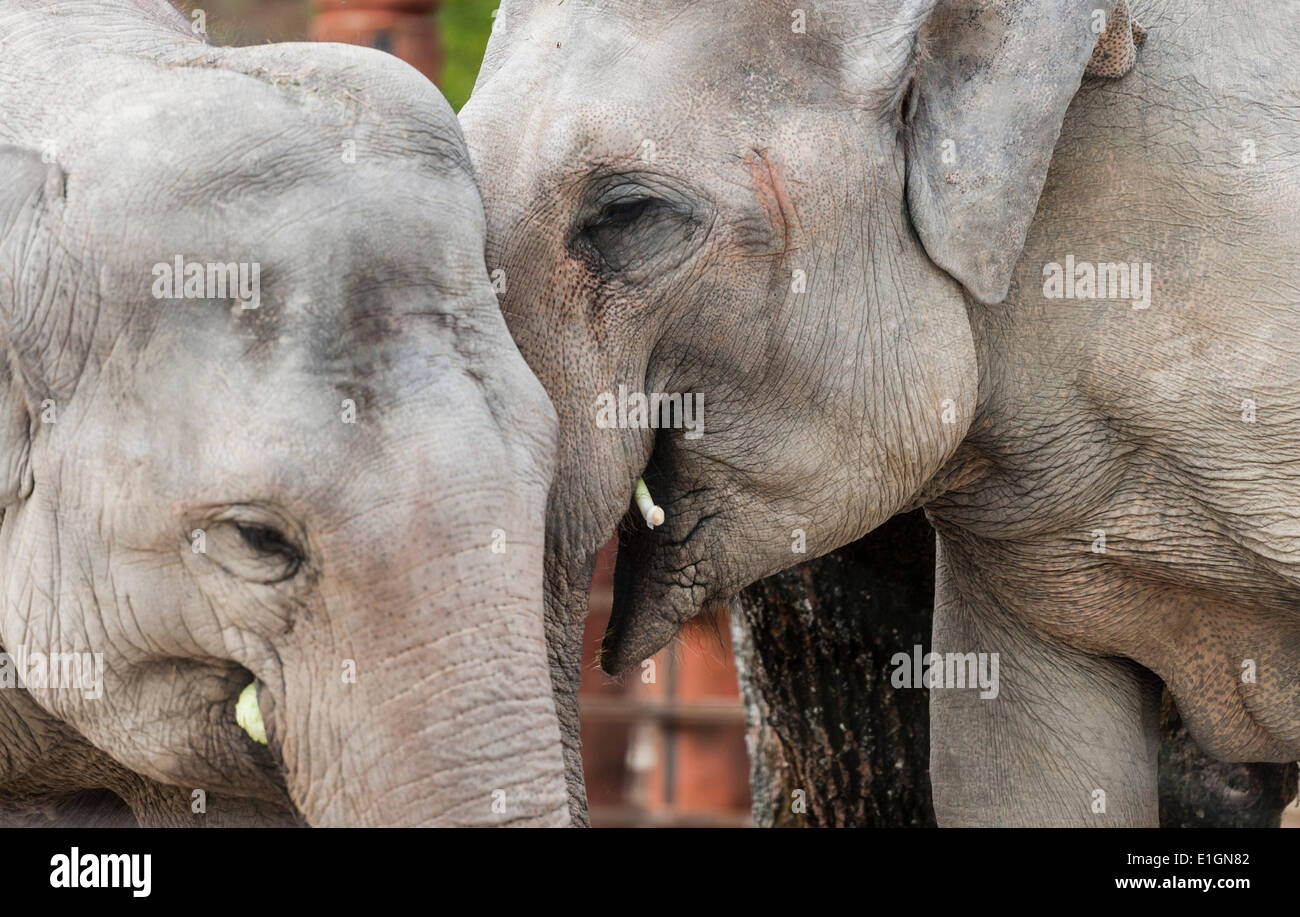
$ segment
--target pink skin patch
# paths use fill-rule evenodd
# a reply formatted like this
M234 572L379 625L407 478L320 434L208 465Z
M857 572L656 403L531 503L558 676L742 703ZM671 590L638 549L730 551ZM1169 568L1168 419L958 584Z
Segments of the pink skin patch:
M783 251L790 251L792 223L797 225L798 220L780 168L765 151L754 149L747 154L744 161L749 166L754 187L774 229L780 233L784 241Z

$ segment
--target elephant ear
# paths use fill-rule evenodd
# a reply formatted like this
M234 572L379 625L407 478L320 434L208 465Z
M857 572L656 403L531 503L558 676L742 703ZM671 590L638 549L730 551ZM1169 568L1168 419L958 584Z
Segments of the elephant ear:
M1115 0L945 0L936 5L920 29L908 117L903 127L907 151L907 196L913 222L930 258L955 278L981 303L992 304L1004 299L1036 209L1063 120L1115 5Z
M11 332L19 326L33 296L32 272L39 270L39 257L32 259L43 247L36 243L52 201L62 196L63 172L57 165L44 163L39 153L24 148L0 145L0 270L0 397L0 511L29 495L32 485L30 466L31 421L19 362Z

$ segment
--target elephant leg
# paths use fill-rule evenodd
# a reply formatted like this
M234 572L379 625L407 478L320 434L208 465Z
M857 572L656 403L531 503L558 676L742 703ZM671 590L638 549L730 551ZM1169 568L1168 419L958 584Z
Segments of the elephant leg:
M931 732L931 782L937 822L943 826L1157 826L1158 822L1158 766L1161 683L1154 675L1129 660L1086 655L1046 641L1018 622L978 574L978 567L943 537L939 538L933 648L937 654L997 653L997 696L984 699L979 688L937 687L930 690Z

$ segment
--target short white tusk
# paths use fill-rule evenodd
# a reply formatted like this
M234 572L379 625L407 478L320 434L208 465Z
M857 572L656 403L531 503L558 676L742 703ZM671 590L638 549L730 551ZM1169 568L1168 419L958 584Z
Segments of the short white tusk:
M664 511L654 503L647 486L643 478L638 478L634 494L635 502L650 530L663 523L664 519Z
M258 703L257 688L257 682L253 681L241 693L237 701L235 713L237 722L253 740L261 744L268 744L267 736Z

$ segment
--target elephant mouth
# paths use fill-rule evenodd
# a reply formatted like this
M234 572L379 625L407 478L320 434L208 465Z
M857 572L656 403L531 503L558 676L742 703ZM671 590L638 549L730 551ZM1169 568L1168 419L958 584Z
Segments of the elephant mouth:
M618 555L615 566L613 607L601 646L601 668L610 675L625 672L669 644L683 625L703 611L714 599L715 565L706 547L710 530L722 514L709 509L712 490L703 487L682 492L673 488L672 482L652 460L644 474L651 493L661 500L665 516L663 525L651 531L636 506L629 507L618 527Z
M651 614L635 611L629 607L630 603L619 598L625 594L616 584L613 608L601 643L600 666L608 675L618 675L630 670L641 660L648 658L670 643L681 624L676 614Z
M305 817L292 800L282 746L282 737L264 726L276 716L274 693L262 689L262 684L250 670L241 666L235 666L228 680L234 689L224 716L233 714L240 732L240 747L242 752L250 757L255 765L271 782L277 794L271 801L285 811L286 816L304 827L307 823ZM260 742L250 734L248 724L241 722L240 699L244 688L255 685L256 714L262 729Z

